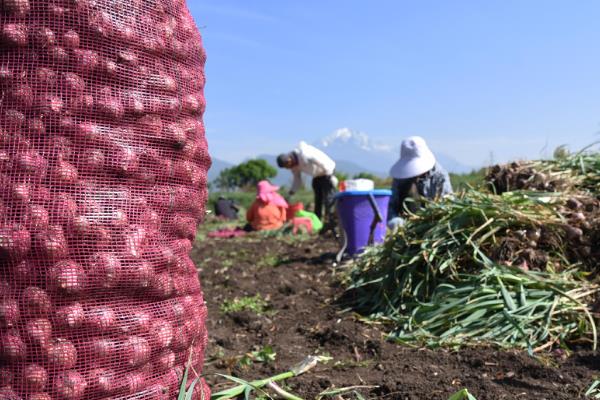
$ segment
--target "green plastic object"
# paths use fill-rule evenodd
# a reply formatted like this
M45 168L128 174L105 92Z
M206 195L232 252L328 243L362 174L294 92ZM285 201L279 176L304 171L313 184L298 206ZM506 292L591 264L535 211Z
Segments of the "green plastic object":
M313 232L318 232L323 228L323 224L319 218L318 219L317 215L311 212L303 210L300 210L295 213L295 217L300 217L307 218L311 219L312 222Z

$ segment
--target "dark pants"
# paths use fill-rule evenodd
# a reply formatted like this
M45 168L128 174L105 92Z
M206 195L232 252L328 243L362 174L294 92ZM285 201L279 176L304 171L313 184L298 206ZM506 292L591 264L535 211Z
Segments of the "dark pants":
M331 181L331 176L314 177L312 181L312 187L314 192L315 214L325 223L329 222L327 220L331 218L331 211L333 204L333 198L335 189ZM323 219L324 216L326 220Z

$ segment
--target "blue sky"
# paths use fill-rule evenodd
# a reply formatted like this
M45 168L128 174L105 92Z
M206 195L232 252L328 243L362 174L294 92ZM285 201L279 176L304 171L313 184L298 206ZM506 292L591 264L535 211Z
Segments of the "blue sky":
M418 134L426 138L433 149L473 166L516 158L534 158L551 153L556 146L566 144L578 149L599 139L600 123L600 0L563 1L549 0L412 0L188 0L190 8L201 30L208 55L206 96L208 105L205 119L209 144L212 156L234 162L262 153L273 154L290 149L301 139L312 142L345 127L368 134L373 140L395 146L406 136Z

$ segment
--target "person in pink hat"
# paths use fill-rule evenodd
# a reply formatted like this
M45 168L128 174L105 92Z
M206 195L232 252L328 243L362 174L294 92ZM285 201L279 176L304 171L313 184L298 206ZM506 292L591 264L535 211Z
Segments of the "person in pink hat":
M255 200L247 212L246 217L251 230L259 231L266 230L275 230L281 228L286 221L288 205L285 199L278 193L279 187L271 184L269 181L264 180L257 183L257 195Z
M438 162L423 138L414 135L402 141L400 159L391 167L390 174L393 179L392 188L392 196L389 203L388 214L388 227L393 231L404 224L404 215L407 208L415 212L416 203L407 203L407 199L411 198L417 202L420 197L432 200L453 193L449 175Z

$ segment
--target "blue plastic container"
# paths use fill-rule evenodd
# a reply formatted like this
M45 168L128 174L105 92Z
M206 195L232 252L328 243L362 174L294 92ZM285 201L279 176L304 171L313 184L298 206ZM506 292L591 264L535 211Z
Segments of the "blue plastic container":
M392 192L389 190L375 190L371 191L353 191L341 192L336 195L337 205L341 225L345 232L347 243L345 253L349 255L354 255L359 253L369 244L369 240L372 224L377 212L378 212L382 220L376 226L373 233L373 243L381 243L385 238L387 226L387 217L388 205Z

